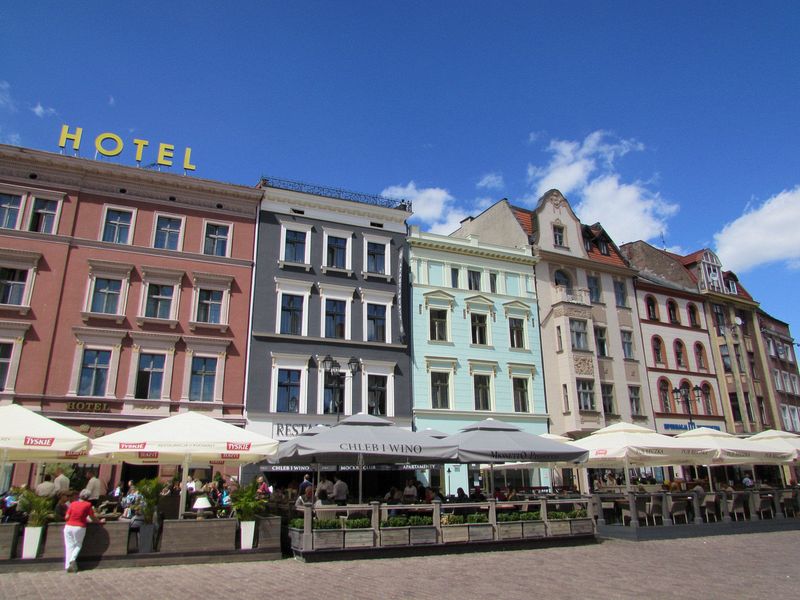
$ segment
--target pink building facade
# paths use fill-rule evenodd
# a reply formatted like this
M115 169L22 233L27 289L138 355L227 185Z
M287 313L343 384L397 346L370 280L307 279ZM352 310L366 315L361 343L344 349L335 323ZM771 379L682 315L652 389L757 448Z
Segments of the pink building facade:
M244 424L244 392L256 217L262 192L257 189L9 146L0 147L0 403L18 403L94 437L179 412L194 410L238 424ZM124 476L119 467L102 466L101 478L111 483ZM15 469L14 484L28 480L32 474L19 466ZM169 476L169 467L161 467L161 476Z

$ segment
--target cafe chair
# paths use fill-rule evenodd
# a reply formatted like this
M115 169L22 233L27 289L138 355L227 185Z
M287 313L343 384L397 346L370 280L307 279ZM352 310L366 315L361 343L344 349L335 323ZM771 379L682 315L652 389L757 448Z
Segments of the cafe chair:
M780 494L780 501L783 511L786 516L796 516L796 509L793 491L785 491Z
M772 497L759 497L759 503L757 509L759 516L763 521L764 517L765 519L764 514L768 512L770 514L770 518L774 518L774 508L773 506Z
M685 524L689 524L688 511L688 500L674 500L670 509L670 514L673 522L675 525L677 516L683 516Z
M657 523L656 519L661 519L663 524L663 501L662 496L653 496L650 503L647 508L646 513L647 517L652 520L654 527Z
M710 522L712 515L714 519L714 522L718 522L719 518L715 497L711 496L706 498L703 506L705 514L706 522Z
M733 500L729 502L729 512L732 517L737 521L739 520L738 515L741 515L743 520L746 520L746 516L744 504L745 503L746 495L742 493L736 493L733 498Z
M648 523L648 517L646 509L646 499L637 497L635 501L635 509L637 521L641 522L643 519L646 525ZM622 522L624 526L626 523L626 517L630 523L632 517L630 508L630 504L626 502L621 510Z

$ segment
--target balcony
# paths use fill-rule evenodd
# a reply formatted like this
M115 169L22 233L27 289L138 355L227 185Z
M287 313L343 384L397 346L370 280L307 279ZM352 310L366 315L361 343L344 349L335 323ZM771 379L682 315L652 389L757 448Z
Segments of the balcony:
M591 306L588 290L584 289L569 288L565 286L555 286L553 304L562 303L567 303L585 306Z

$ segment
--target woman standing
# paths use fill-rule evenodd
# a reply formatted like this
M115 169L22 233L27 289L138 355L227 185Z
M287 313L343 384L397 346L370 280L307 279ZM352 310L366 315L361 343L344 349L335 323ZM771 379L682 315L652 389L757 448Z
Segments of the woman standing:
M89 490L85 489L80 492L78 500L71 503L66 512L66 523L64 529L65 553L65 568L67 572L75 573L78 569L76 560L80 552L85 535L88 521L105 523L105 519L97 519L94 513L93 508L89 500L91 494Z

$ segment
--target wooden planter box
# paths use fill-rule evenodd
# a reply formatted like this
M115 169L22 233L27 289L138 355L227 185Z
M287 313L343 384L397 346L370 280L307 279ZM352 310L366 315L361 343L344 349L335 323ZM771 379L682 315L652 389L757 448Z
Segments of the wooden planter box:
M102 525L94 523L89 523L80 554L80 558L98 558L110 556L122 556L128 554L128 538L130 531L130 523L126 521L110 521ZM42 555L43 558L63 558L65 550L63 535L64 523L50 523L47 527Z
M16 556L16 548L19 535L20 525L19 523L4 523L0 525L0 560L8 560Z
M546 522L547 537L566 536L571 535L571 528L569 520L554 520Z
M538 538L542 538L546 537L546 527L543 521L534 520L532 521L526 521L522 523L523 537L527 539Z
M437 531L435 527L431 525L432 526L410 526L409 531L410 545L417 545L436 544L438 540L437 537Z
M237 520L233 518L223 518L225 519L175 520L164 519L162 530L160 551L164 553L177 553L203 551L210 552L235 549L237 530Z
M261 517L256 516L256 547L260 549L269 549L280 553L281 545L281 516Z
M290 547L294 549L303 550L302 539L303 541L303 529L293 528L288 528L288 532L290 543Z
M468 525L462 524L464 525L445 525L441 526L442 540L445 543L462 542L466 542L470 540Z
M326 549L342 549L344 546L344 532L340 529L318 529L313 531L313 550Z
M344 542L345 548L354 548L375 547L375 536L372 528L360 528L356 529L344 529Z
M410 529L409 527L389 527L380 529L380 546L405 546L409 545Z
M468 524L469 534L469 541L490 541L494 539L494 527L489 523L483 523L479 524Z
M505 539L519 539L523 537L523 522L519 521L507 521L503 522L498 522L497 525L498 539L504 540Z
M594 524L592 519L588 518L582 518L578 519L570 519L571 535L594 535Z

